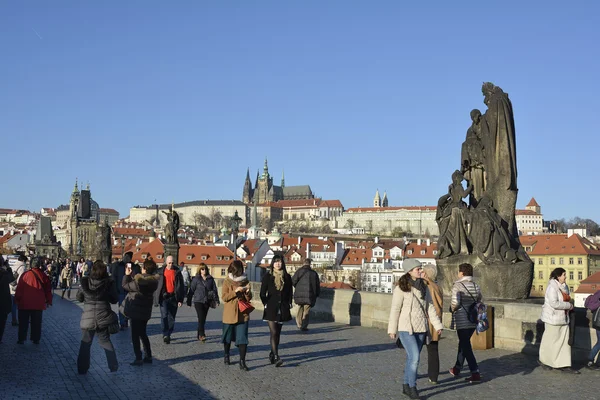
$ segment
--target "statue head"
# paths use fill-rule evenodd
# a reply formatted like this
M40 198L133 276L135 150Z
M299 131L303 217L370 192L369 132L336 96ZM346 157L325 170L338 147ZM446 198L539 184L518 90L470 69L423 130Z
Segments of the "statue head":
M472 119L473 123L478 124L480 120L481 116L481 111L477 109L473 109L470 113L471 121Z
M496 88L496 87L493 83L489 82L485 82L482 86L482 92L484 96L484 104L489 105L490 98L494 92Z
M452 182L455 184L460 184L462 181L464 177L462 173L458 170L455 170L453 174L452 175Z

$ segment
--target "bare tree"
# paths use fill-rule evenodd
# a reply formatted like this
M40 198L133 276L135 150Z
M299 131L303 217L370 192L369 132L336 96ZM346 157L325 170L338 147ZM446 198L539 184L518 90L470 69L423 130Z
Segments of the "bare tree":
M348 219L344 227L351 230L355 227L355 221L352 219Z

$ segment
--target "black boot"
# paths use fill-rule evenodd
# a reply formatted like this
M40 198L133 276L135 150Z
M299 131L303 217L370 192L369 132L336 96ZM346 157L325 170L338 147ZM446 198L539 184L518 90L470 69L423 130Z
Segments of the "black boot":
M225 343L224 346L224 364L226 365L230 365L230 357L229 352L230 354L230 348L231 344L229 343Z
M402 393L406 395L410 394L409 393L409 385L407 384L403 384L403 389Z
M407 394L410 399L415 399L420 400L421 398L419 395L417 388L416 387L409 387L408 392Z
M245 371L249 371L249 369L246 364L245 360L240 360L239 365L241 370Z
M275 357L272 351L269 354L269 360L271 364L274 364L275 362Z
M283 360L277 355L275 355L274 362L275 366L278 367L282 366L283 362Z

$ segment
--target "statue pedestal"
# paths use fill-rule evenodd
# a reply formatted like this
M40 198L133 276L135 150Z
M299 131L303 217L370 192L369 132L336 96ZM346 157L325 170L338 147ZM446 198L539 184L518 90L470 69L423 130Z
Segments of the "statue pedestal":
M174 265L179 265L178 252L179 254L179 244L177 243L171 244L165 243L164 245L164 249L165 255L164 253L164 258L165 262L168 256L172 256L174 260Z
M528 298L530 294L534 271L533 263L529 261L520 261L514 264L493 263L488 265L482 263L476 255L456 255L440 260L436 260L438 272L438 282L442 288L445 294L450 295L453 284L458 278L458 266L463 263L468 263L474 266L474 280L480 287L484 301L492 299L521 299Z

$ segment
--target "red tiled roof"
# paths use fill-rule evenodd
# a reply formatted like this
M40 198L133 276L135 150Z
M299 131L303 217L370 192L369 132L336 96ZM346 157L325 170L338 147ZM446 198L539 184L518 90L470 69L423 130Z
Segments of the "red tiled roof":
M143 263L148 256L151 256L156 263L160 264L164 261L163 257L164 253L164 247L163 243L159 240L154 240L154 241L141 244L137 251L133 254L132 260L138 262ZM146 258L142 257L146 254ZM158 255L162 256L159 258Z
M526 207L532 207L530 206L536 207L540 207L538 203L536 202L535 198L532 197L530 201L527 205Z
M110 208L100 208L99 211L101 213L110 214L114 214L118 215L119 214L118 211L115 210Z
M287 208L311 208L316 207L321 203L321 199L316 198L314 199L308 199L286 200L280 200L276 202L278 207Z
M408 258L435 258L435 255L433 253L434 250L437 250L437 243L432 243L427 247L426 242L422 242L421 245L412 242L407 245L405 257ZM422 251L425 251L425 253L421 254ZM408 253L412 250L412 254Z
M127 236L149 236L151 232L147 230L143 229L133 228L128 228L117 227L113 228L113 237L117 237L122 235Z
M519 237L521 244L525 247L531 247L533 248L526 252L530 255L600 255L600 250L597 244L595 244L575 233L569 237L564 234L554 234L552 235L524 235Z
M592 294L600 290L600 272L598 272L581 281L579 286L575 293Z
M324 200L318 205L321 207L329 207L331 208L336 207L343 208L343 206L340 200Z
M515 211L515 215L541 215L532 210L524 209L516 209Z
M185 245L181 245L179 252L179 259L178 263L183 262L186 264L196 264L204 263L210 266L218 265L225 266L229 265L234 260L234 254L230 249L224 246ZM187 258L191 255L191 259Z
M426 211L436 211L438 207L432 206L403 206L401 207L366 207L350 208L345 211L350 213L357 212L380 212L391 211L403 210Z

